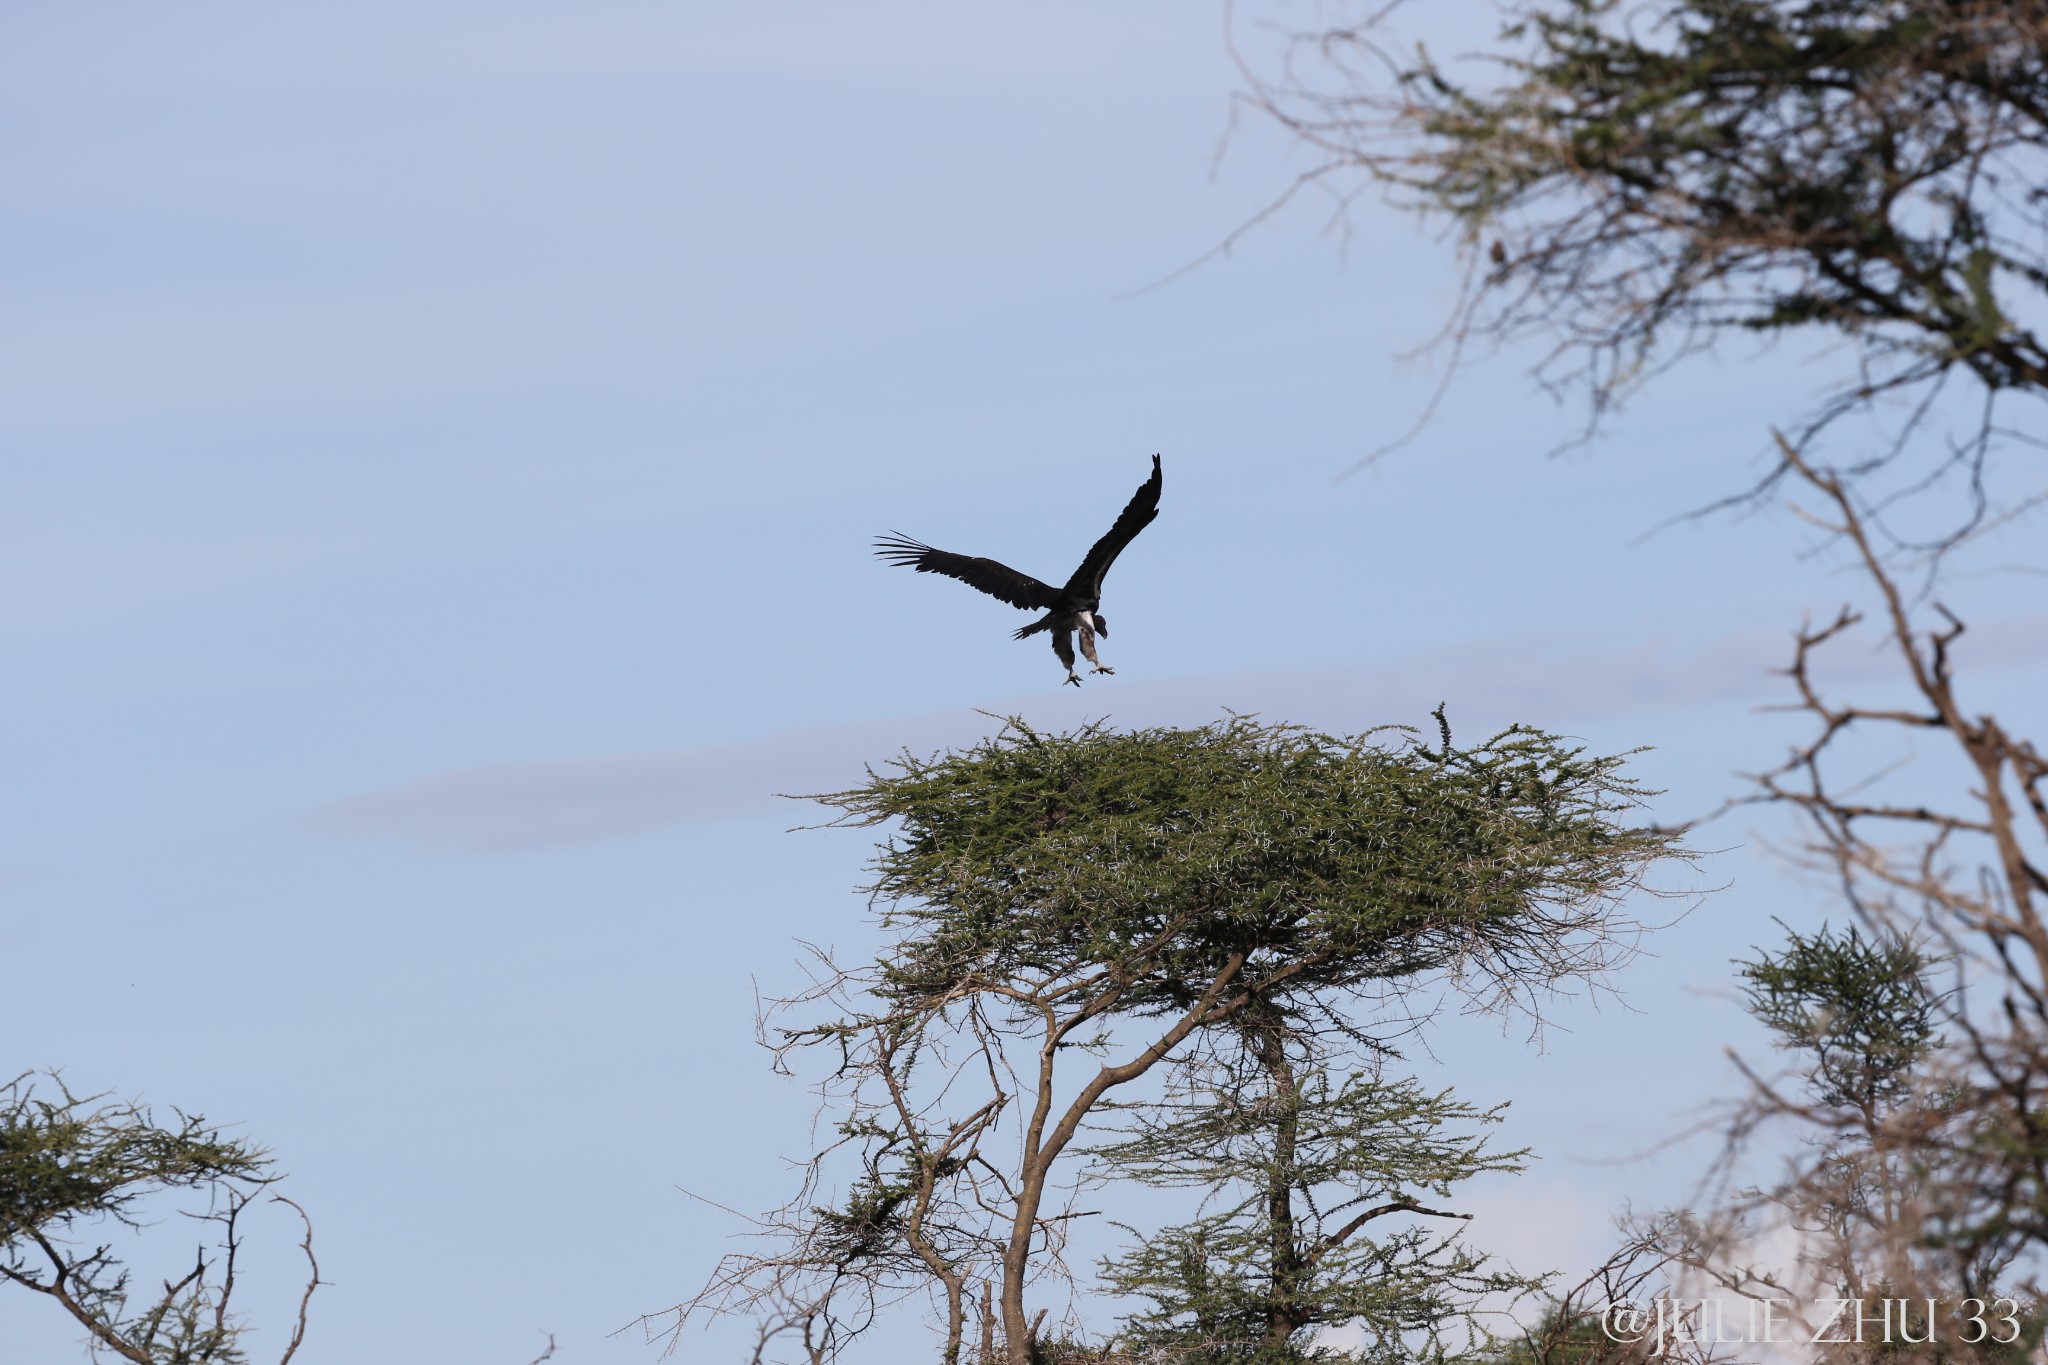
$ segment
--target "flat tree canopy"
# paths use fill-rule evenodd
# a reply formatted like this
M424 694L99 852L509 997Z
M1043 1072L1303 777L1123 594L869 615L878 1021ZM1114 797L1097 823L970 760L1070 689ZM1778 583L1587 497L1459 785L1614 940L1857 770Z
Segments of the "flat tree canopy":
M1294 999L1450 966L1472 969L1472 982L1518 992L1610 966L1620 941L1607 911L1644 865L1673 851L1671 835L1624 823L1645 793L1621 771L1626 755L1593 757L1560 738L1516 726L1474 749L1422 744L1403 726L1343 738L1236 716L1199 728L1042 734L1019 722L973 748L922 759L909 755L861 788L820 798L844 813L838 823L897 823L876 857L870 893L888 907L888 924L912 928L884 957L881 990L900 1006L979 984L1100 971L1124 1014L1185 1010L1232 961L1242 990Z
M1482 1005L1536 1004L1545 989L1595 977L1628 955L1637 927L1619 909L1649 864L1681 854L1672 835L1630 823L1645 793L1622 773L1623 761L1517 726L1472 749L1456 748L1440 712L1438 743L1396 726L1345 737L1238 716L1199 727L1042 733L1017 720L974 747L924 758L908 754L858 788L821 797L844 825L887 825L868 889L892 938L870 966L846 970L826 960L816 988L772 1011L808 1017L767 1036L787 1068L809 1047L823 1047L821 1131L832 1133L791 1202L753 1222L767 1249L726 1257L701 1293L667 1313L675 1333L696 1312L746 1312L760 1322L759 1363L786 1337L813 1360L832 1359L893 1303L923 1297L944 1322L943 1362L962 1360L978 1296L983 1360L1121 1359L1070 1314L1049 1337L1025 1297L1068 1273L1062 1257L1090 1182L1148 1179L1149 1166L1113 1142L1174 1121L1129 1083L1174 1072L1193 1056L1250 1049L1244 1083L1279 1158L1243 1175L1268 1187L1233 1273L1278 1285L1259 1315L1200 1313L1174 1331L1220 1350L1236 1348L1204 1323L1236 1323L1278 1350L1363 1307L1322 1294L1313 1272L1344 1257L1394 1256L1407 1275L1395 1334L1471 1321L1473 1295L1507 1283L1449 1245L1394 1230L1401 1216L1457 1217L1410 1197L1454 1183L1440 1163L1359 1147L1356 1161L1400 1168L1330 1170L1310 1159L1335 1129L1398 1109L1388 1088L1366 1108L1293 1103L1370 1066L1376 1036L1411 1024L1415 989L1451 981ZM1293 1205L1325 1185L1383 1205L1334 1230ZM1478 1112L1440 1106L1423 1126L1456 1128ZM1383 1216L1393 1221L1379 1243L1353 1234ZM1113 1136L1111 1147L1075 1148L1082 1130ZM1504 1165L1474 1158L1454 1178Z

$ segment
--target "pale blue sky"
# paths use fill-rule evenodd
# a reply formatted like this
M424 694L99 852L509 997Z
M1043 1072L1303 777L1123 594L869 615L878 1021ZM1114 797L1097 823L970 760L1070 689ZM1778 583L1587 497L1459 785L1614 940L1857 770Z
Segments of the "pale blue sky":
M1216 159L1236 81L1212 4L373 3L11 6L0 22L0 631L7 716L0 883L7 1063L237 1121L274 1150L316 1223L326 1277L304 1361L524 1361L553 1330L564 1362L650 1359L618 1326L693 1289L735 1229L675 1187L765 1209L808 1136L803 1092L770 1077L751 1043L751 993L796 985L796 939L863 945L862 834L784 832L809 816L771 794L851 783L863 762L980 733L976 707L1058 721L1201 722L1229 707L1341 729L1426 720L1439 699L1467 735L1515 719L1633 748L1669 819L1711 806L1786 733L1751 718L1792 626L1854 590L1783 515L1645 531L1739 485L1830 360L1695 363L1584 452L1544 458L1578 418L1534 393L1510 356L1473 369L1418 440L1357 478L1332 479L1420 412L1438 371L1395 357L1432 335L1457 284L1450 246L1367 203L1344 250L1305 205L1169 287L1125 297L1201 254L1283 189L1299 160L1255 126ZM1532 1264L1590 1255L1620 1200L1672 1198L1682 1171L1585 1163L1645 1144L1723 1082L1725 961L1812 900L1737 847L1702 877L1726 886L1617 983L1638 1012L1566 1003L1543 1051L1492 1025L1446 1029L1430 1072L1478 1102L1517 1101L1507 1136L1548 1160L1484 1195L1476 1235ZM1043 641L1011 642L1017 614L956 584L885 568L867 548L886 529L1062 577L1144 476L1151 452L1165 454L1163 512L1109 579L1111 677L1069 690ZM2004 666L1984 686L2020 697L2040 671L2038 598L1993 578L1965 590ZM56 1312L0 1292L0 1360L80 1358ZM1490 9L1438 10L1483 38Z

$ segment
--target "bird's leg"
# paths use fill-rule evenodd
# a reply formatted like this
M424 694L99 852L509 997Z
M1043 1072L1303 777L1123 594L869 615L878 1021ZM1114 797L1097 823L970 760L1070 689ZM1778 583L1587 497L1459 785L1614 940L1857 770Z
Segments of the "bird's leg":
M1067 671L1066 682L1078 687L1082 682L1074 670L1075 659L1070 630L1054 630L1052 634L1052 647Z
M1093 667L1093 671L1099 674L1114 674L1114 669L1101 663L1095 651L1095 632L1084 624L1079 630L1079 639L1081 651Z

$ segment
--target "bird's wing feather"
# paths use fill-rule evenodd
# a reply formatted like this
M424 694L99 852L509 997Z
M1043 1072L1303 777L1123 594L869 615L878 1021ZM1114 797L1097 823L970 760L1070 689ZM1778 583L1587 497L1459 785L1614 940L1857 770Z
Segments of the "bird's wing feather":
M1057 604L1060 594L1047 584L991 559L942 551L895 533L875 541L875 554L894 564L951 577L1020 609L1047 609Z
M1151 476L1133 495L1109 531L1098 540L1068 582L1066 590L1069 594L1081 593L1098 598L1104 576L1124 547L1156 518L1163 483L1159 456L1154 454Z

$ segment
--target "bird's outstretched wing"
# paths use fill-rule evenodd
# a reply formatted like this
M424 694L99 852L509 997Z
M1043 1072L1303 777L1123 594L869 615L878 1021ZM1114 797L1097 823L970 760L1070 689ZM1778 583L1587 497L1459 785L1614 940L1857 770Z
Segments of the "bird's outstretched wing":
M1058 604L1060 594L1047 584L993 560L941 551L894 532L875 541L875 553L891 563L952 577L1020 609L1048 609Z
M1163 483L1159 455L1154 454L1151 476L1133 495L1109 531L1097 541L1066 586L1066 593L1098 597L1104 576L1123 548L1156 518Z

